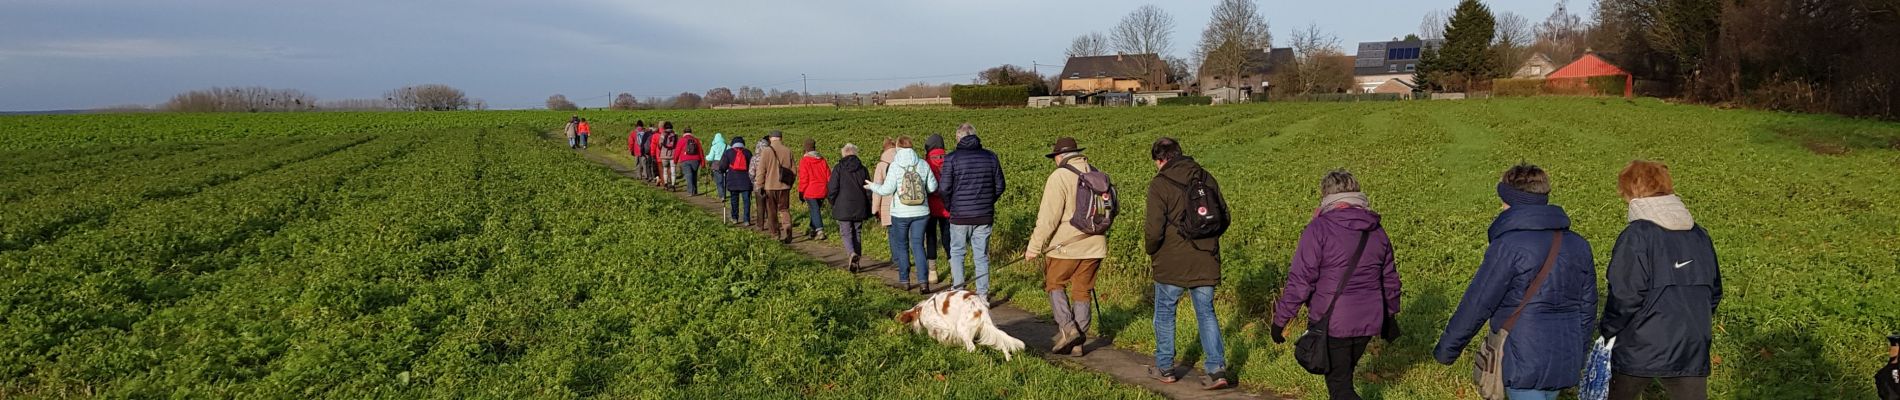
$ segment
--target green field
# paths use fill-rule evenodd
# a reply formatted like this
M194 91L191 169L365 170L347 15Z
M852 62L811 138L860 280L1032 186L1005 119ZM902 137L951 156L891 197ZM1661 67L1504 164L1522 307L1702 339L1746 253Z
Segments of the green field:
M914 300L820 265L586 162L540 135L559 128L564 112L512 112L34 116L0 118L0 271L0 395L440 397L1126 397L1140 392L1028 358L1005 362L995 353L967 354L898 332L887 316ZM1406 287L1402 321L1408 336L1390 345L1375 342L1359 381L1369 398L1468 398L1469 356L1449 368L1430 361L1429 350L1482 255L1485 228L1498 210L1492 189L1499 171L1523 159L1553 173L1553 202L1565 206L1603 263L1625 218L1614 175L1632 157L1669 162L1680 191L1722 255L1727 297L1716 317L1714 395L1718 398L1867 398L1867 376L1884 361L1885 334L1900 327L1900 256L1900 125L1817 116L1714 109L1643 100L1577 98L1383 103L1304 103L1127 109L809 109L583 113L596 122L595 151L624 157L624 134L637 118L756 138L767 129L783 129L792 142L814 136L830 157L845 140L869 149L885 136L943 134L970 120L1010 171L992 248L999 263L1020 257L1054 136L1073 135L1123 188L1141 188L1153 173L1146 146L1157 136L1175 136L1222 181L1237 218L1226 240L1226 280L1218 294L1230 363L1245 383L1293 395L1319 395L1324 385L1292 364L1288 345L1272 345L1264 329L1295 241L1316 202L1320 173L1340 166L1355 170L1392 236ZM1117 226L1100 287L1104 310L1098 330L1133 350L1152 351L1147 259L1139 247L1139 214ZM1038 273L1026 262L1001 266L995 292L1040 313ZM1183 323L1182 364L1198 359L1191 323ZM886 258L882 233L865 237L872 258ZM1142 210L1140 193L1129 192L1127 209Z

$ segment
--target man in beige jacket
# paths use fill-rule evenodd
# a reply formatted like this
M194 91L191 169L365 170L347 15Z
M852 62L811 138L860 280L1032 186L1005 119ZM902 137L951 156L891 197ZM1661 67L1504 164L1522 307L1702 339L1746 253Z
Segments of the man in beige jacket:
M1090 293L1094 287L1096 273L1107 253L1106 235L1087 235L1069 222L1077 209L1075 194L1081 175L1061 166L1071 166L1077 171L1090 171L1091 167L1073 138L1063 137L1055 141L1054 150L1046 157L1053 158L1057 167L1045 182L1034 229L1023 257L1030 260L1045 256L1044 286L1051 304L1052 314L1059 327L1052 353L1064 353L1073 348L1072 356L1083 356L1086 331L1090 322Z
M785 182L792 179L785 175L793 171L794 155L783 143L782 132L773 129L768 135L770 145L756 152L760 162L760 169L754 177L754 187L763 192L762 198L764 222L761 226L783 243L790 243L792 239L792 218L789 211L789 203L792 184Z

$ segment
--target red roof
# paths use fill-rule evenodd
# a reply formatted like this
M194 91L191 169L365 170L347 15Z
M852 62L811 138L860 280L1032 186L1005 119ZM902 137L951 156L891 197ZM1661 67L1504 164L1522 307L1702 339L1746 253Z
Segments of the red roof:
M1585 54L1577 60L1555 71L1546 77L1547 79L1566 78L1578 78L1598 76L1617 76L1628 75L1628 73L1593 54Z

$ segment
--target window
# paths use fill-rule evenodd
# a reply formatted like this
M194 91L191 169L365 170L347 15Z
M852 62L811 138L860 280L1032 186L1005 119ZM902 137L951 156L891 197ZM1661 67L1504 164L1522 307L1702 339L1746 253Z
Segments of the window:
M1388 72L1398 72L1399 68L1399 64L1389 64L1388 67Z
M1405 71L1411 72L1416 70L1416 64L1412 64L1408 63L1405 67Z
M1542 67L1540 66L1534 66L1530 67L1531 74L1542 74Z

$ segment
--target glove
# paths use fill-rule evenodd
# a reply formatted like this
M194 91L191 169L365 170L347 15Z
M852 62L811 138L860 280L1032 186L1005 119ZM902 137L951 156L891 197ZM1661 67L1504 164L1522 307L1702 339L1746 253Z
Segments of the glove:
M1282 332L1285 330L1283 326L1279 325L1272 325L1272 329L1270 333L1272 341L1277 344L1282 344L1286 342L1286 338L1284 336Z

